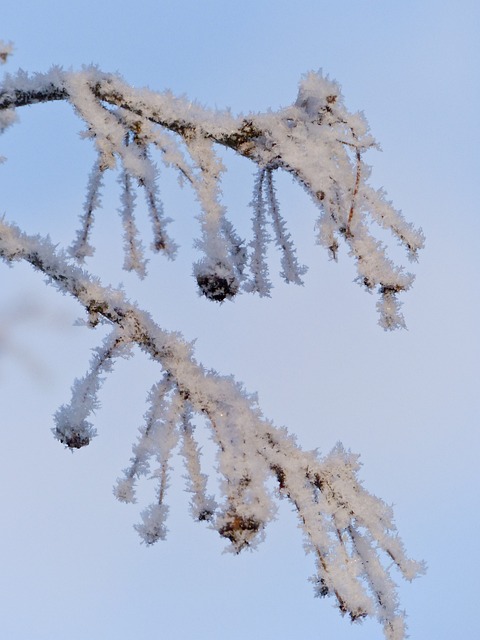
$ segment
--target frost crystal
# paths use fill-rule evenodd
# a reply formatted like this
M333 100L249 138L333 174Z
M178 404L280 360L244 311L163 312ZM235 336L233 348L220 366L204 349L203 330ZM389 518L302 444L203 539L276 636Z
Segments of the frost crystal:
M383 191L368 186L369 168L363 161L363 152L375 146L364 117L346 110L339 85L321 74L309 73L302 79L295 103L278 111L235 118L228 112L212 112L185 99L128 86L121 78L88 66L78 73L53 68L46 74L6 76L0 87L0 133L15 120L17 107L56 100L67 100L86 125L84 136L95 144L96 159L88 182L80 229L69 252L70 260L47 239L29 236L0 219L0 255L7 263L27 261L61 291L74 297L84 307L91 328L101 321L113 330L93 355L89 372L73 384L71 401L56 411L54 435L71 450L86 446L97 433L89 419L98 405L98 392L116 357L129 357L134 344L157 363L162 370L148 397L148 407L127 467L113 490L121 502L136 502L136 482L149 475L155 483L155 500L143 512L136 530L148 546L166 537L167 497L172 456L177 449L184 460L191 513L196 520L205 521L225 539L234 554L258 544L276 513L276 498L289 500L297 514L307 550L313 555L317 571L312 579L317 596L332 598L341 612L354 620L373 615L382 624L387 640L404 640L406 626L390 571L393 564L408 581L424 571L423 565L408 558L394 525L391 508L361 486L358 458L339 445L326 457L303 451L285 429L276 427L263 417L256 400L232 379L206 369L194 359L192 347L180 335L160 329L149 315L127 300L122 291L104 287L78 265L94 252L91 240L94 217L100 206L104 172L118 168L122 191L120 211L124 231L125 267L144 277L147 263L133 216L138 189L145 195L153 230L152 249L172 258L177 247L168 235L158 184L158 169L152 157L153 151L193 189L200 207L197 247L201 255L192 268L201 293L215 302L231 299L242 290L267 296L271 289L267 261L267 245L272 239L281 254L281 276L286 282L300 284L307 268L300 264L277 197L273 179L274 171L285 170L306 190L318 208L317 239L336 260L342 241L357 266L357 281L368 290L378 290L380 325L388 330L405 325L397 295L411 287L414 278L388 257L386 247L373 235L377 226L390 231L414 261L424 239L386 199ZM257 171L251 205L253 209L253 239L247 243L239 237L222 203L221 178L225 170L217 147L227 147L256 164ZM216 448L217 495L210 495L195 428L196 420L206 424ZM0 61L4 62L12 49L0 40Z
M371 169L363 162L363 153L376 145L363 115L346 110L339 84L320 73L308 73L301 81L297 97L293 104L276 112L235 117L228 112L209 111L185 99L128 86L119 76L106 74L95 67L85 67L81 72L68 72L55 68L46 74L7 76L0 90L0 129L13 123L16 107L36 102L63 99L69 101L86 125L85 137L95 144L97 156L88 185L81 228L70 251L81 261L94 252L89 240L95 212L100 207L100 190L104 172L119 167L123 190L121 212L124 229L125 267L143 277L146 271L146 259L134 224L135 188L144 190L153 230L152 248L173 258L177 247L166 232L167 222L159 196L158 169L152 158L152 150L158 150L163 164L177 171L182 180L192 187L200 206L200 235L195 245L202 254L193 269L200 293L217 302L233 298L242 290L269 296L270 288L265 247L271 238L265 227L269 216L275 242L281 253L281 276L286 282L300 284L306 268L298 262L294 245L281 213L273 181L273 172L280 170L288 172L309 194L319 209L317 223L318 241L337 260L340 244L344 242L357 267L359 284L370 291L376 289L380 297L378 307L381 327L392 329L405 326L397 296L410 288L414 278L388 257L387 249L374 235L376 225L388 230L406 250L409 259L415 260L424 242L422 231L414 229L390 203L382 190L375 190L367 184ZM222 146L232 149L258 166L252 202L254 212L252 241L246 242L238 237L222 203L221 178L226 169L216 150Z

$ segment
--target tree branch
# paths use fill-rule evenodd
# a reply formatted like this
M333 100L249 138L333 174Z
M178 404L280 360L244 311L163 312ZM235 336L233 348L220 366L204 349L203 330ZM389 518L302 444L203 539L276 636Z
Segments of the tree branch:
M356 474L359 467L356 457L338 446L323 460L313 452L303 452L285 429L278 429L263 417L254 397L247 395L241 386L233 380L205 370L193 357L192 348L179 335L162 330L149 315L127 301L121 292L103 287L83 270L72 264L46 240L24 234L16 226L0 221L0 255L8 262L23 260L42 272L59 290L76 298L89 314L96 313L117 329L93 363L95 371L106 370L103 363L114 355L115 348L135 344L163 368L166 392L174 389L175 399L165 404L164 393L151 393L152 411L148 414L150 427L141 431L148 438L150 455L154 452L161 464L159 501L145 512L138 530L148 544L165 536L164 521L167 511L163 502L167 483L167 458L174 442L185 432L185 402L193 412L207 419L218 445L218 466L222 479L223 502L217 509L215 501L210 500L212 526L231 543L231 548L235 553L256 544L275 512L266 481L271 476L277 479L279 495L290 499L296 508L308 547L317 557L317 593L322 596L333 595L342 613L349 613L352 619L374 614L381 621L388 640L402 640L404 636L404 617L398 610L395 587L378 551L383 550L387 559L392 558L405 578L411 579L423 571L423 565L408 559L396 534L390 508L363 488ZM141 459L137 466L126 470L126 483L116 493L122 500L132 496L130 484L142 463ZM89 443L92 427L87 423L87 439L77 428L73 442L63 439L67 446L75 448ZM190 465L192 486L202 486L197 464ZM87 376L88 386L99 386ZM198 519L205 519L203 512L196 511ZM351 550L346 543L348 538L351 542Z
M370 171L362 159L362 153L376 145L362 116L351 113L345 108L339 86L327 78L311 73L302 80L296 102L291 106L275 112L234 117L229 112L211 111L169 92L159 93L131 87L117 76L103 73L95 67L87 67L79 72L65 72L55 67L47 74L7 76L0 88L0 126L12 124L12 109L30 104L59 100L69 101L87 125L86 137L93 138L99 154L99 166L102 171L114 167L117 159L122 163L125 176L129 174L141 185L148 185L152 194L155 169L146 151L149 144L164 150L164 161L168 166L174 156L174 166L191 182L202 208L202 239L196 244L206 255L194 266L198 284L206 296L218 301L233 297L240 290L252 290L251 283L237 259L242 253L240 244L231 245L232 234L224 231L232 226L225 218L225 208L220 204L222 164L214 149L215 144L224 146L251 160L262 170L284 169L305 188L320 211L318 220L319 240L336 258L339 238L343 239L356 263L359 283L369 290L377 289L380 296L380 324L387 329L405 326L396 294L410 288L414 278L390 260L382 243L375 239L369 224L371 220L390 230L414 259L424 242L423 233L405 222L400 212L395 210L380 191L374 191L366 182ZM154 245L172 254L175 245L166 241L162 228L162 241ZM166 146L157 134L159 128L175 134ZM193 165L191 170L182 159L181 143L188 149ZM129 145L125 142L131 135L136 144ZM255 268L259 260L250 260L251 267ZM301 278L295 277L290 280L300 284Z
M211 111L181 97L130 87L118 76L103 73L97 67L87 67L76 73L53 68L46 74L6 76L0 87L0 133L14 122L17 108L42 102L67 100L87 127L84 135L96 145L96 160L89 180L81 229L71 250L78 263L73 263L48 240L23 234L17 227L0 220L0 255L6 262L27 261L61 291L74 297L86 311L91 328L101 321L113 326L112 334L94 354L90 371L73 385L71 402L56 413L56 436L71 450L88 444L96 432L87 418L96 405L102 374L110 371L114 357L127 355L135 344L161 367L160 379L148 396L149 408L129 465L114 492L124 502L135 501L134 482L149 470L152 458L157 460L157 500L142 513L143 523L136 528L147 545L165 537L166 498L170 456L178 440L182 440L194 517L208 521L236 553L257 543L275 514L274 496L266 484L272 477L277 483L276 496L289 499L295 507L309 551L314 554L317 572L314 582L317 595L333 597L342 614L348 613L352 620L373 615L382 623L387 640L404 640L405 625L390 572L390 560L408 581L423 571L423 565L408 558L394 526L391 508L360 486L357 458L339 445L326 457L303 451L285 429L278 429L262 416L257 400L232 379L207 370L194 359L192 347L178 334L162 330L147 313L128 301L121 291L104 287L77 264L94 251L89 242L104 172L119 165L123 189L121 213L125 230L126 266L144 275L144 264L133 216L136 185L145 191L154 230L153 248L173 257L176 245L167 236L156 181L158 174L149 149L157 148L165 165L173 168L191 184L201 208L201 237L195 244L204 255L193 267L200 290L211 300L222 301L243 290L268 295L267 243L272 240L265 228L267 211L270 215L276 242L283 252L282 275L286 281L300 283L304 268L297 262L295 248L279 210L271 172L283 168L301 184L318 208L318 240L335 259L342 239L356 264L359 284L379 292L380 325L389 329L404 325L396 294L410 288L414 278L388 258L385 246L374 237L375 224L391 231L414 260L424 241L422 231L414 229L380 192L368 185L369 168L363 161L363 152L375 146L364 117L347 111L338 84L319 74L309 73L301 81L296 102L276 112L235 117L228 112ZM217 152L218 145L232 149L258 166L253 198L253 241L247 245L238 237L221 201L221 177L225 168ZM200 467L200 449L194 435L193 416L201 417L211 430L217 449L217 468L220 478L219 500L206 494L206 477ZM0 41L0 61L11 51Z

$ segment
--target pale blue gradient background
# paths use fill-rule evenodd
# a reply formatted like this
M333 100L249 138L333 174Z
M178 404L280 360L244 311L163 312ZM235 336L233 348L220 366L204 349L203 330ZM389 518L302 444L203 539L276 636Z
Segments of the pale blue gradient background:
M218 308L197 297L191 275L197 204L165 171L160 185L181 251L176 264L153 256L148 280L142 284L117 269L121 261L117 185L111 177L94 235L99 250L90 267L113 285L123 280L129 295L151 311L161 326L181 330L188 339L197 338L196 353L205 365L234 375L259 396L266 415L296 433L302 446L327 452L338 440L362 455L366 487L394 505L399 530L411 555L428 561L428 576L401 587L401 600L408 612L411 639L480 638L478 613L479 447L479 257L479 43L480 5L475 1L276 1L36 2L18 0L0 8L0 38L14 41L16 50L7 70L46 71L53 63L75 68L93 62L106 71L119 71L131 83L188 95L211 107L231 107L234 112L275 108L293 102L301 74L320 67L341 83L350 110L363 109L385 153L371 153L374 185L386 187L390 198L428 235L413 291L404 297L408 331L386 334L376 325L375 300L351 282L355 273L344 251L337 266L312 241L315 211L302 190L285 177L279 180L279 194L302 260L310 266L304 288L289 288L277 280L272 299L242 298ZM72 379L83 374L103 332L70 326L80 312L76 304L42 285L42 278L24 266L0 267L3 313L25 294L52 313L24 323L0 320L10 339L43 364L40 375L7 352L0 353L1 451L0 637L7 640L296 639L372 640L383 637L377 624L349 625L327 601L316 600L307 578L313 571L313 559L304 556L300 535L289 506L283 503L262 547L239 557L221 554L223 543L215 533L190 521L180 461L171 477L169 539L147 550L132 529L140 508L117 504L110 489L126 463L145 408L145 395L159 371L141 355L119 364L105 385L95 422L100 434L90 447L71 456L49 434L55 409L69 398ZM0 139L0 152L9 159L0 169L0 212L30 232L51 233L53 241L68 245L75 233L93 153L89 143L77 140L81 124L64 104L21 109L21 122ZM226 155L231 171L225 180L225 197L234 223L247 232L253 166ZM137 219L149 234L141 206ZM205 462L211 461L210 444L205 442Z

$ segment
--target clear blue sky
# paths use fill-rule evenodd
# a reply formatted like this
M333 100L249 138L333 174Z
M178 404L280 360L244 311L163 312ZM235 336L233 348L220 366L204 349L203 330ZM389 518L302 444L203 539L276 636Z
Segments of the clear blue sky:
M7 70L45 71L53 64L75 68L94 62L106 71L119 71L129 82L188 95L206 105L245 112L285 106L295 99L299 77L308 70L321 68L341 83L350 110L363 109L384 152L370 154L374 185L383 186L407 218L424 229L427 239L413 290L403 298L408 331L386 334L376 325L375 300L351 282L355 274L344 251L336 266L313 241L314 210L301 190L286 179L279 182L280 198L302 261L310 265L305 287L292 289L278 281L271 300L243 297L219 308L197 298L191 273L192 241L197 232L195 201L166 174L160 185L182 249L175 265L153 256L148 281L140 284L117 268L121 263L117 187L111 179L95 234L99 253L90 266L110 282L124 281L128 294L149 309L162 327L181 330L188 339L197 338L196 354L206 366L234 375L259 396L266 415L296 434L302 446L327 452L339 440L362 456L365 486L394 506L398 528L411 555L428 561L428 576L400 587L412 639L480 638L477 610L479 553L476 537L479 526L479 285L479 42L480 6L475 0L326 1L221 1L75 2L15 0L0 10L1 39L14 41L16 50ZM303 555L301 536L289 507L283 503L262 547L239 557L221 554L223 544L216 534L190 521L180 462L171 479L169 540L146 550L132 527L141 509L116 503L110 489L128 460L145 407L145 396L159 371L141 356L119 364L105 386L95 421L100 435L90 447L71 456L50 436L51 415L70 396L71 381L85 372L92 348L100 342L100 335L70 324L81 313L75 304L43 286L41 277L20 266L12 270L0 264L0 329L38 363L39 374L17 357L0 351L0 398L3 424L0 469L3 526L0 535L0 637L10 640L184 640L332 638L339 640L381 639L381 629L373 623L353 627L326 601L315 600L307 577L313 573L313 560ZM47 233L59 244L69 244L76 230L93 150L76 135L82 126L62 104L32 107L20 113L21 121L1 138L0 153L9 159L0 169L0 212L30 232ZM232 220L247 230L253 168L231 157L224 191ZM8 319L9 308L28 295L40 309L28 323Z

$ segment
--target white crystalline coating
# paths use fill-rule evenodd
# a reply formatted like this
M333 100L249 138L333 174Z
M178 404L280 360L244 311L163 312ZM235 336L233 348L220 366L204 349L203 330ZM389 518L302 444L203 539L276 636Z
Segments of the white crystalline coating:
M100 373L110 370L112 357L129 353L131 344L135 343L163 367L163 377L149 395L149 407L129 466L115 488L116 497L125 502L135 502L135 480L152 472L157 484L156 501L142 513L142 522L135 527L145 543L151 544L165 537L168 508L165 501L172 452L180 439L188 477L188 488L192 495L191 510L196 519L205 520L231 543L229 549L235 553L255 546L263 537L266 526L277 512L267 483L272 476L278 483L278 495L290 500L298 514L307 550L314 554L317 572L313 580L317 595L333 597L342 613L348 613L353 620L374 615L383 626L385 635L390 640L403 640L405 633L404 617L399 607L395 584L390 575L390 563L394 563L407 581L424 571L424 566L408 558L394 526L391 508L364 489L358 477L359 459L339 445L326 457L320 458L316 453L302 451L286 430L276 428L262 416L255 396L250 396L232 379L206 370L194 360L191 347L178 335L164 331L154 324L150 316L125 300L122 292L104 288L79 267L70 264L48 241L27 236L12 225L0 221L0 253L6 261L26 260L42 271L62 291L72 294L91 314L93 310L118 327L94 355L91 372L74 386L71 405L59 411L60 425L67 414L70 424L80 425L76 432L64 435L73 447L92 435L85 420L88 412L95 406ZM222 503L218 504L206 491L206 478L200 469L199 450L191 423L194 413L206 420L218 449L217 466Z
M132 477L126 477L118 479L116 484L113 489L113 492L116 498L121 502L128 503L132 504L136 502L135 485L136 479Z
M234 233L231 226L226 218L226 209L221 203L221 195L220 180L225 168L222 162L216 155L212 141L198 135L187 138L186 144L197 171L191 174L191 183L201 207L202 211L198 217L201 225L201 237L196 242L196 247L203 253L204 257L194 265L194 274L200 283L199 279L206 275L217 275L231 283L236 292L237 287L236 281L241 272L237 259L239 247Z
M312 118L317 118L319 114L323 112L327 104L332 104L339 98L341 90L340 86L334 81L320 74L312 73L308 73L303 77L301 81L295 106L303 110Z
M252 279L244 285L244 290L251 292L257 292L261 296L270 296L271 284L268 277L268 267L266 259L267 247L272 238L267 230L267 213L269 215L276 246L280 250L282 270L279 275L288 283L303 284L301 277L308 269L304 266L298 264L295 248L280 212L280 207L276 195L271 168L261 168L258 173L254 186L253 197L251 203L254 213L252 220L253 224L253 239L251 243L252 251L250 262Z
M105 74L91 66L77 73L54 68L46 74L6 76L0 88L0 129L13 122L16 107L52 100L68 100L88 127L84 135L96 145L97 159L90 176L80 230L70 252L80 262L93 251L89 242L94 213L98 208L104 171L119 166L122 188L121 207L127 268L145 274L145 260L134 222L135 187L144 190L154 233L153 248L173 257L176 245L168 238L157 182L158 170L151 156L151 148L193 188L201 209L198 248L202 253L193 270L204 295L218 301L233 297L240 289L270 294L266 250L271 237L281 251L282 278L299 284L305 269L297 260L295 248L281 213L273 182L273 171L285 170L304 187L320 210L317 224L318 240L336 260L340 242L345 242L356 265L360 285L379 292L380 323L386 330L404 325L397 294L410 288L414 278L388 257L386 247L375 236L375 224L391 231L413 260L424 243L423 237L386 199L384 193L368 186L370 172L361 155L375 144L363 114L351 114L345 107L338 83L314 72L303 77L295 104L278 111L235 118L228 112L211 111L168 92L133 89L116 76ZM72 449L87 445L96 432L89 418L98 403L97 393L116 356L128 356L134 343L162 367L160 379L148 395L149 406L128 466L113 491L119 500L134 503L136 480L150 474L156 483L156 499L144 512L136 528L146 545L166 537L167 497L171 457L178 444L184 459L193 517L206 521L226 540L232 553L256 546L276 512L275 498L289 499L297 512L307 550L315 555L316 574L313 580L318 596L332 596L341 612L349 614L352 620L375 615L389 640L405 639L405 623L390 570L392 562L407 581L423 572L425 566L408 558L395 528L391 508L363 488L358 478L359 460L339 445L326 457L303 451L285 429L276 428L262 416L257 400L232 379L207 370L194 359L192 347L178 334L161 329L148 314L126 300L123 291L105 287L56 249L48 238L31 237L0 219L0 256L9 263L23 259L39 270L61 291L74 296L85 309L92 327L101 320L116 327L93 356L90 371L73 385L71 402L57 411L55 436ZM220 186L224 166L217 152L218 145L228 147L253 162L258 168L253 197L253 241L245 245L227 218ZM200 465L200 447L192 425L196 415L207 424L217 449L218 501L208 493L207 478Z
M147 146L151 144L162 151L164 163L168 166L175 166L183 176L188 175L188 171L183 163L181 154L162 131L154 128L148 121L140 123L130 112L120 108L113 112L121 125L125 130L125 142L127 146L134 144L148 169L136 177L139 186L143 188L149 213L151 219L153 232L153 241L151 245L153 251L161 251L171 259L175 257L177 246L169 237L166 230L166 226L172 219L164 217L163 206L159 196L159 189L157 183L158 169L152 160ZM124 164L124 174L130 175L127 167Z
M153 504L143 511L141 515L143 523L135 525L135 528L139 534L143 542L148 545L153 544L159 540L165 539L167 532L165 522L168 515L168 506L161 504Z
M244 285L245 290L252 292L257 292L261 296L270 296L270 291L272 286L268 276L268 266L266 258L267 248L270 238L269 234L266 227L267 223L266 216L266 205L263 190L263 184L265 177L265 169L260 169L255 180L253 195L251 203L254 213L252 220L253 226L253 239L251 242L252 251L250 259L250 264L252 275L252 280Z
M130 174L124 169L119 178L119 182L122 186L121 202L122 206L120 210L124 232L124 249L125 253L124 268L127 271L135 271L140 278L144 278L146 274L146 263L143 246L138 237L138 231L135 223L134 212L134 207L136 195L132 187Z
M425 240L423 232L415 229L411 223L406 222L399 212L394 209L391 202L387 201L385 192L382 189L376 190L364 183L359 191L359 204L365 210L369 211L376 222L384 228L390 230L398 239L400 244L404 245L408 249L410 260L416 260L418 256L418 251L423 248Z
M305 274L307 270L305 266L299 265L296 256L296 252L291 237L286 228L286 224L280 213L280 207L277 199L271 170L267 170L265 176L265 188L267 199L269 214L270 214L275 236L276 244L282 253L281 262L282 266L281 277L288 283L303 284L301 276Z
M159 494L163 501L163 497L168 477L168 463L171 452L177 442L176 423L178 419L178 414L183 404L178 393L174 393L172 398L172 383L168 376L164 376L162 380L153 387L149 394L149 408L145 415L145 423L140 429L140 435L133 449L133 454L130 467L124 470L124 479L118 479L114 492L119 499L126 502L133 502L135 498L135 485L138 478L149 474L151 469L151 459L156 458L160 465L160 475L163 486Z
M291 106L272 112L235 117L228 111L213 111L166 91L162 93L129 87L120 77L103 73L97 67L86 67L79 72L67 72L55 67L45 74L6 76L0 88L0 128L12 123L14 106L58 99L68 100L87 125L85 136L94 142L99 157L90 180L82 226L74 246L80 260L93 251L87 240L98 198L100 173L119 164L130 182L144 188L154 233L152 248L173 258L177 246L166 234L166 219L158 195L158 169L150 156L150 148L159 150L162 162L173 169L193 188L201 208L199 217L201 234L195 245L202 255L193 268L201 293L216 301L232 298L241 290L269 295L270 287L265 256L267 237L261 207L272 218L274 240L282 253L282 277L288 282L300 284L305 268L297 262L294 245L281 215L272 180L273 171L285 170L304 187L320 210L317 224L318 240L336 260L340 243L345 242L358 270L358 283L379 292L380 325L387 329L405 326L396 297L410 287L413 277L391 261L384 245L375 238L375 225L388 229L406 250L409 259L415 260L424 243L423 233L408 223L386 198L383 190L374 190L368 183L371 168L363 162L363 152L376 146L363 113L351 113L346 109L339 84L320 73L308 73L302 78L296 100ZM255 182L253 202L255 212L253 241L249 243L241 240L226 217L220 185L225 168L217 150L220 145L232 149L256 164L263 178ZM132 234L126 242L126 267L144 274L145 264Z
M192 417L192 411L189 405L185 407L182 419L182 425L181 434L182 442L181 453L184 458L187 473L186 477L187 481L187 489L192 495L190 506L192 516L197 520L211 520L217 508L217 504L213 496L207 494L207 484L208 476L201 471L200 458L201 453L198 445L193 436L194 429L191 421Z
M69 249L69 253L83 264L85 257L94 255L94 249L89 242L90 231L94 220L94 211L101 207L101 198L100 194L103 183L103 172L101 169L101 159L99 159L92 168L89 178L86 197L84 204L84 212L80 219L82 226L78 232L76 239Z
M56 425L52 430L57 439L71 449L78 448L88 445L91 439L96 435L96 431L87 418L99 406L97 394L104 379L100 374L111 372L113 365L113 358L118 357L128 357L130 353L130 344L128 339L121 330L115 329L105 341L103 347L95 350L91 363L91 368L84 378L76 379L72 387L72 398L69 405L62 405L55 414L55 421Z

